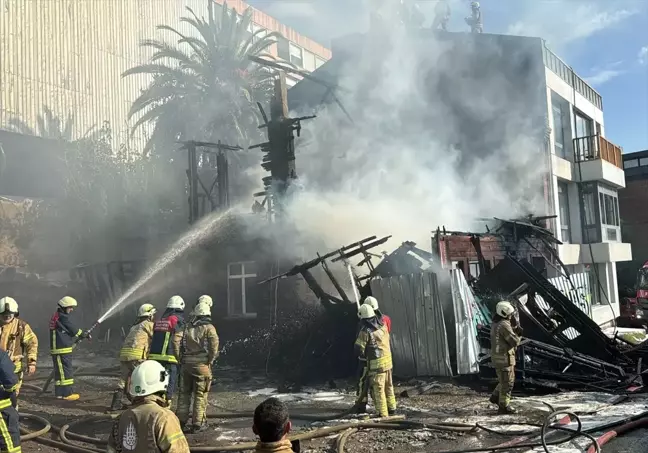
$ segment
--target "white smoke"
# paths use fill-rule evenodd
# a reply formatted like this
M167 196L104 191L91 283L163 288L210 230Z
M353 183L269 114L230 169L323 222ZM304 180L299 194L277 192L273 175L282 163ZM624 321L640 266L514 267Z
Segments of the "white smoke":
M519 105L522 98L514 93L515 74L494 75L491 68L481 76L470 59L454 58L455 47L427 30L428 38L422 41L393 24L388 35L374 36L363 45L344 66L337 95L353 119L353 125L335 102L322 106L317 118L303 123L303 139L297 141L297 171L300 185L289 206L289 213L301 237L325 242L326 247L335 248L371 235L393 235L391 249L405 240L412 240L429 249L431 232L443 224L448 230L476 230L478 217L509 217L544 212L543 176L547 167L540 137L544 132L536 118L523 112L545 107ZM465 55L477 54L468 36L464 41ZM295 116L311 114L311 109L291 113ZM443 87L454 87L455 93L444 92ZM487 129L493 121L498 125L492 132Z

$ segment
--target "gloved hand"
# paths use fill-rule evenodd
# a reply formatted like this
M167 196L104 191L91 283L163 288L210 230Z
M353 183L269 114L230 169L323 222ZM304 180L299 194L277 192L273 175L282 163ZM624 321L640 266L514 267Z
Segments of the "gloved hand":
M28 366L27 374L29 375L33 375L36 371L36 364L34 363L30 363Z
M85 331L81 334L81 338L86 339L90 339L92 338L90 332L86 331Z
M516 325L513 329L515 334L518 334L516 335L521 336L523 332L523 329L518 325Z

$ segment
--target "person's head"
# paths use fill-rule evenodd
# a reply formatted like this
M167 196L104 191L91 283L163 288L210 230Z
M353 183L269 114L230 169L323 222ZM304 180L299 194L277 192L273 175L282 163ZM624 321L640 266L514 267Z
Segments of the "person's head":
M68 313L72 312L77 305L78 305L77 300L69 296L66 296L59 300L58 305L61 310L66 313Z
M210 308L213 306L213 302L212 298L208 295L201 295L198 299L197 304L195 305L205 304L209 306Z
M496 306L496 314L505 319L510 319L515 310L513 306L510 302L506 301L500 301Z
M285 438L291 428L288 411L286 405L277 398L269 398L257 406L254 413L253 426L253 432L259 437L260 441L266 443L279 441Z
M375 317L376 315L374 309L368 304L365 304L361 305L358 311L358 317L362 320L367 320Z
M181 297L177 295L173 295L168 301L166 308L179 311L183 311L185 307L185 303L182 297Z
M211 306L206 303L204 303L200 302L195 308L193 312L194 316L199 317L207 317L211 316Z
M144 303L139 307L138 312L138 318L143 319L152 319L156 313L156 309L152 304L148 303Z
M0 325L5 325L11 322L18 315L19 309L16 300L10 297L4 297L0 299Z
M146 360L134 368L130 379L130 383L128 391L133 398L143 398L143 397L156 394L161 396L166 394L169 380L169 376L167 371L159 362L152 360Z

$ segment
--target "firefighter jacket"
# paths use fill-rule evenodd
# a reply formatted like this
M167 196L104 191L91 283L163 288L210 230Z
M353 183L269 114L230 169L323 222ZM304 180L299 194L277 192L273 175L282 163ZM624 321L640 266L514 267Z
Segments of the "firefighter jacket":
M175 364L179 363L181 342L184 326L184 319L181 311L171 310L166 310L161 319L154 324L151 346L149 355L149 359L161 362L166 362Z
M149 318L145 318L145 319L133 325L130 330L123 343L119 356L120 361L128 362L133 361L146 360L148 356L153 334L154 321Z
M293 453L291 441L287 439L285 439L277 442L258 442L255 448L255 452L272 453Z
M520 342L520 337L515 334L510 321L511 320L500 318L494 321L491 328L491 361L496 368L503 368L515 366L516 362L515 357L516 349Z
M14 364L6 351L0 351L0 410L10 406L12 398L20 381L14 371Z
M202 316L197 318L187 327L182 340L182 364L206 364L211 365L218 356L219 338L209 316Z
M6 351L11 359L15 366L14 372L19 373L23 371L23 363L35 364L37 360L38 350L38 340L35 334L31 328L26 322L19 318L14 318L11 322L1 327L0 340L0 349Z
M50 352L52 355L65 354L71 353L75 344L82 335L83 331L75 326L70 319L71 315L60 309L52 316L49 324L50 338Z
M107 453L190 453L189 446L180 426L177 416L167 407L164 399L155 395L145 396L140 402L136 401L132 407L121 414L115 422L108 440Z
M389 333L386 325L381 323L377 318L372 318L368 320L363 320L363 324L355 343L356 354L361 358L365 359L369 373L378 373L388 371L393 369Z

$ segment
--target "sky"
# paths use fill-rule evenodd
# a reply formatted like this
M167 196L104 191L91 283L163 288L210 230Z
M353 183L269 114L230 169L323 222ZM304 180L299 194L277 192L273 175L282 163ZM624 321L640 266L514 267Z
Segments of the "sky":
M551 49L602 95L606 138L623 147L625 153L648 149L648 0L481 0L481 5L485 33L525 35L544 38ZM273 16L286 25L328 47L335 38L350 33L366 31L368 24L368 4L371 0L248 0L249 4ZM453 13L449 31L469 31L462 19L470 13L470 0L449 0ZM437 0L422 0L415 2L427 17L426 25L431 21Z

